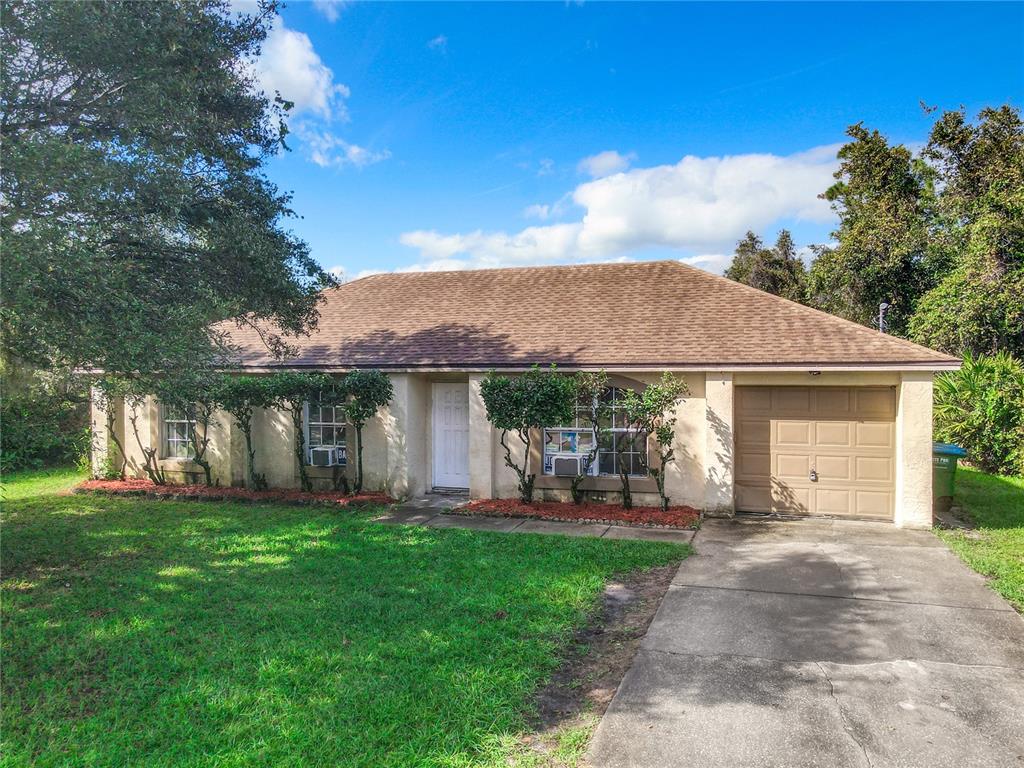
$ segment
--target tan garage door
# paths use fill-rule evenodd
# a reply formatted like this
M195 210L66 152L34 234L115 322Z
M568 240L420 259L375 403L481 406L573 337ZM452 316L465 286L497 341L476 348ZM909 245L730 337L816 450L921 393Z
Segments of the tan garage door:
M736 387L736 506L739 511L893 519L895 466L894 462L896 393L892 387Z

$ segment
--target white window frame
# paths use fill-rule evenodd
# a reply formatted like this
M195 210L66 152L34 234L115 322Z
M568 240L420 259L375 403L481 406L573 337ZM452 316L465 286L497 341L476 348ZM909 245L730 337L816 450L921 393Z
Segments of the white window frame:
M187 412L176 414L171 410L175 407L162 401L159 405L160 424L161 458L168 459L191 460L195 457L194 434L196 426L195 418L190 418ZM171 436L170 424L185 425L185 438ZM185 450L183 455L171 450L171 445L185 445ZM182 418L172 418L172 415L184 417Z
M322 405L318 399L316 402L308 401L304 404L303 424L306 450L305 457L307 465L312 466L312 449L317 448L333 448L337 449L338 466L347 466L347 446L348 424L341 405ZM312 437L314 430L326 428L335 429L335 441L331 443L313 442ZM314 422L311 418L311 413L314 408L319 409L321 417L324 408L331 408L334 419L330 421L318 420ZM340 428L344 437L343 441L337 442L337 432Z
M572 432L578 433L587 432L594 434L594 440L598 441L599 437L592 427L582 425L580 414L586 412L586 408L581 406L577 410L574 425L545 427L543 431L542 452L542 471L544 475L554 475L554 459L562 457L574 458L587 455L589 451L564 452L560 451L547 452L549 434ZM598 444L598 451L587 472L589 476L618 477L617 473L601 474L600 469L602 455L612 455L613 467L618 461L618 454L614 449L610 451L604 450ZM615 426L616 401L619 397L614 393L611 411L611 427L601 431L614 436L629 433L630 429ZM649 475L644 473L630 473L631 478L643 478ZM616 392L625 389L625 387L611 386L607 388ZM649 452L648 440L644 440L642 451ZM627 452L627 455L639 455L641 450ZM561 446L561 436L558 440Z

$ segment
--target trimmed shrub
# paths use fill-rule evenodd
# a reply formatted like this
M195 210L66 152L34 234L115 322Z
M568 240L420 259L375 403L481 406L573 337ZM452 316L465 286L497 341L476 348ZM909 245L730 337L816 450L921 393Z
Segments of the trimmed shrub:
M936 439L957 444L967 451L969 461L983 471L1005 475L1024 474L1024 363L1003 352L990 357L966 355L961 370L936 377L934 414Z

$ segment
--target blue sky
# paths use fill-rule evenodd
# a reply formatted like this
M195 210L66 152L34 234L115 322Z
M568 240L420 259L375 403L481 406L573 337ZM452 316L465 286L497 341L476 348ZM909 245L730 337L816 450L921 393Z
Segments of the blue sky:
M260 83L295 101L289 151L272 162L267 173L284 189L294 192L294 208L303 218L291 224L322 264L352 278L370 271L501 266L676 257L719 272L737 240L749 227L772 240L780 227L791 228L799 246L827 241L835 220L817 196L827 186L846 127L861 120L898 142L923 143L933 118L923 114L919 101L948 110L963 105L971 115L985 105L1020 104L1024 90L1024 4L810 4L525 4L368 4L319 1L287 5L255 66Z

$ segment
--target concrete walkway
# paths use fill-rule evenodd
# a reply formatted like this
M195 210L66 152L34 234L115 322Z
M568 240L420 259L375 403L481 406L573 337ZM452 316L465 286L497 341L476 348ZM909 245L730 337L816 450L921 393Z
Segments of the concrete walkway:
M377 518L378 522L403 525L421 525L438 528L455 528L508 533L527 533L548 534L579 537L590 537L688 543L693 539L695 531L650 528L501 517L472 516L446 513L453 505L450 501L428 497L424 500L415 500ZM464 497L458 503L465 503Z
M1024 620L929 532L898 530L889 525L831 521L771 522L707 521L694 542L697 554L683 562L593 739L588 760L595 768L626 766L722 766L888 766L940 768L1024 766Z

